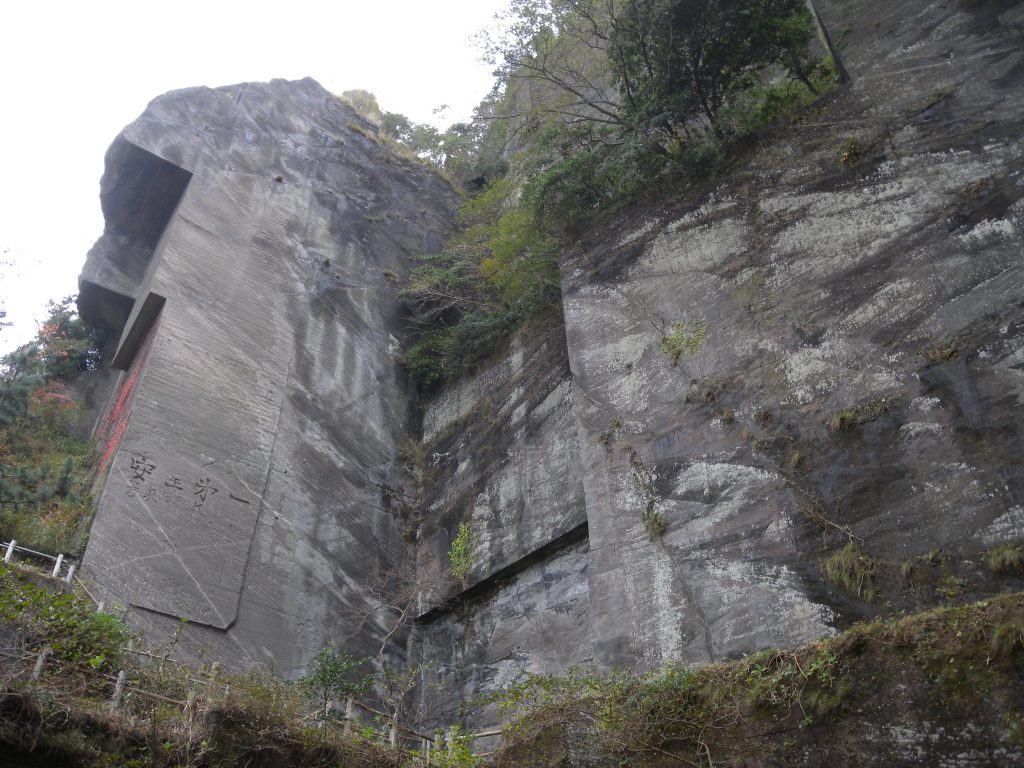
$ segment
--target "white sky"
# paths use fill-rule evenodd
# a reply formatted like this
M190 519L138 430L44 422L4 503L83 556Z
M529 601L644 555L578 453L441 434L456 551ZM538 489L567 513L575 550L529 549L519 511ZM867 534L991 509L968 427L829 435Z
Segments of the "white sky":
M98 195L104 153L118 132L142 112L151 99L174 88L312 76L334 93L358 87L374 92L383 109L403 113L420 122L435 121L431 110L442 104L451 105L444 124L467 118L491 85L490 70L470 40L508 0L336 0L327 3L310 0L218 0L161 2L100 0L9 0L0 11L4 39L0 49L0 95L3 105L0 133L0 302L14 326L0 330L0 353L31 339L45 313L45 302L77 292L76 278L88 249L103 230Z

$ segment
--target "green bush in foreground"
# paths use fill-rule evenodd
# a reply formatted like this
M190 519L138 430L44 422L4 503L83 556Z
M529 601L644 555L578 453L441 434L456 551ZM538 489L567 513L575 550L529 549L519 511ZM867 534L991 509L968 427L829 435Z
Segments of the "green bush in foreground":
M372 688L373 676L358 676L358 670L369 660L368 658L356 659L344 651L339 651L333 642L316 655L306 675L299 679L299 685L307 696L316 702L318 709L317 715L322 719L326 729L326 723L332 716L330 705L335 700L364 693Z
M1024 699L1020 695L1024 644L1024 594L1015 594L895 619L858 624L838 636L791 649L767 651L700 668L672 664L651 673L574 669L563 675L533 675L470 706L496 706L511 719L498 752L487 762L495 766L532 766L584 738L603 764L661 765L665 759L692 765L721 764L779 754L803 738L801 749L819 750L824 735L862 731L866 717L884 725L895 690L912 702L900 710L993 728L1003 735L995 748L1013 750L1024 744ZM116 656L128 633L114 617L93 613L91 603L74 595L50 593L16 569L0 568L0 618L30 652L50 646L59 661L36 683L17 682L0 691L0 746L15 762L109 768L113 766L243 766L385 768L416 765L414 754L386 748L374 732L345 734L328 723L315 728L301 698L303 686L276 679L265 672L212 676L202 669L159 663L136 667ZM320 653L325 684L362 685L349 659L332 647ZM129 670L128 696L116 714L107 711L114 668ZM454 767L477 763L464 739L458 741L451 756L435 753L431 764ZM162 699L147 698L141 691L157 692ZM314 662L307 678L319 676Z
M131 636L127 628L118 618L110 614L95 612L91 603L82 600L70 593L53 593L48 589L18 578L8 567L0 566L0 621L17 627L27 645L37 651L48 646L57 659L77 664L88 664L94 669L112 669L120 662L123 649Z

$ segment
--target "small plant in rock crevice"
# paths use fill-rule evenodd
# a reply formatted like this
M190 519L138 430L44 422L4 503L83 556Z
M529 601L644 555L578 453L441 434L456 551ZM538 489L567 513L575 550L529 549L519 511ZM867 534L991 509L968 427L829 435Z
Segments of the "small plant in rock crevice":
M669 357L670 363L673 368L677 366L681 357L694 357L706 349L711 326L706 323L695 323L674 321L670 331L661 337L660 344L661 351Z
M989 643L993 657L1000 659L1009 659L1024 649L1024 624L1019 621L1005 621L997 625L992 632Z
M988 550L982 554L982 559L992 572L998 576L1005 577L1024 573L1024 546L1002 545Z
M851 409L843 409L832 414L829 418L827 424L829 431L836 433L850 431L856 423L856 413Z
M634 449L630 448L631 480L644 505L641 514L641 521L648 536L649 540L653 541L663 535L668 530L668 517L656 507L661 499L655 488L655 472L645 465Z
M475 548L478 542L478 537L470 523L460 522L457 532L451 543L449 551L449 558L452 575L462 583L464 588L466 585L468 576L476 561Z
M598 434L596 440L598 445L607 449L610 448L615 439L617 434L622 429L622 423L620 419L616 418L610 421L607 429Z
M927 362L934 364L948 361L956 357L960 352L960 344L958 340L954 339L940 343L935 346L922 350L921 354Z
M854 541L850 541L846 546L828 556L823 562L823 571L827 579L841 587L856 598L870 602L877 596L877 590L875 585L876 561Z
M401 463L410 481L409 485L396 488L381 485L382 495L394 505L404 523L404 535L408 541L415 542L423 519L422 505L425 485L427 480L427 465L426 450L422 442L410 436L406 436L400 442L395 456Z
M849 137L844 142L840 150L839 159L840 164L845 167L850 168L856 165L860 160L863 155L864 150L859 141L853 137Z
M849 432L857 426L874 420L889 410L892 404L890 398L878 398L852 408L842 409L831 414L826 424L829 431L835 433Z
M936 594L948 600L956 600L962 597L968 590L970 586L969 582L965 579L952 574L946 574L936 583L935 588Z

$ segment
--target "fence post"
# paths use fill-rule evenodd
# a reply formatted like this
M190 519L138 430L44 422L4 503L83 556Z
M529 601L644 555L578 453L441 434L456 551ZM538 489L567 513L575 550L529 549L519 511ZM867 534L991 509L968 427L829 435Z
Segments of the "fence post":
M185 711L188 722L190 726L194 725L196 721L198 712L197 701L197 693L194 687L189 692L186 702Z
M450 758L453 754L454 750L455 734L456 729L454 725L449 727L446 739L447 749L447 753Z
M100 613L104 612L105 606L105 601L101 601L97 603L96 613Z
M7 563L11 562L14 552L16 544L16 541L12 538L7 547L6 552L4 558L4 562Z
M55 578L59 576L59 573L63 563L64 554L59 554L57 557L51 576Z
M68 572L65 578L65 583L71 584L76 570L76 565L72 563L69 567Z
M43 670L47 660L51 652L50 648L47 647L42 649L38 655L33 669L32 676L32 680L38 680L41 676Z
M112 713L118 708L124 690L126 677L126 672L122 669L118 674L114 692L109 705L109 709Z
M344 733L347 735L351 733L353 725L354 715L354 702L352 697L348 697L346 700Z
M389 735L389 743L392 749L397 748L398 740L398 730L395 721L390 722Z

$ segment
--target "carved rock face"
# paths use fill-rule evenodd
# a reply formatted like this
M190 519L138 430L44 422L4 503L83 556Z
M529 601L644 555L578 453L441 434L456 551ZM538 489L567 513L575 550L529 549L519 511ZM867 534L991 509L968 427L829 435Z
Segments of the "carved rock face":
M414 254L439 247L452 217L454 195L446 183L420 165L394 156L373 138L373 127L311 80L181 91L159 98L118 138L108 154L102 194L107 225L82 274L81 310L86 317L123 330L113 364L127 371L99 428L106 481L83 565L112 600L137 608L136 619L158 634L183 616L191 622L182 646L241 666L270 662L283 674L293 674L331 637L361 653L379 646L375 623L360 624L365 585L403 556L402 524L382 500L381 488L399 484L396 445L413 427L415 395L394 354L405 330L396 289L384 272L404 273Z
M85 561L86 570L113 597L138 608L137 621L169 633L179 614L198 624L184 635L188 652L248 664L273 660L280 673L296 674L329 637L356 654L374 652L386 627L365 617L367 583L410 558L391 489L410 488L396 455L404 435L423 438L418 563L442 569L461 522L474 530L473 564L464 585L449 578L441 602L422 604L415 644L396 636L393 651L423 661L421 709L439 723L450 723L461 697L493 689L524 671L557 672L577 663L648 668L667 662L701 663L828 635L855 618L935 603L955 587L968 596L1001 587L976 556L987 547L1024 538L1021 465L1024 339L1024 181L1019 40L1020 4L971 12L921 1L910 4L861 3L845 53L853 84L822 102L820 116L780 135L719 180L715 192L622 211L596 225L561 263L564 316L519 334L477 372L424 406L420 431L413 393L395 357L404 330L396 291L383 272L406 273L416 252L437 248L452 221L453 195L436 176L384 153L357 116L309 81L181 92L158 99L112 148L104 191L108 228L83 272L83 312L124 329L115 362L128 371L101 427L109 471ZM824 576L825 562L853 538L868 558L878 600L866 602ZM841 3L820 2L818 12L835 29Z
M651 668L670 661L699 664L828 635L855 619L1020 585L1020 580L999 581L977 555L988 547L1024 539L1024 477L1017 457L1024 442L1024 327L1021 255L1024 250L1024 110L1020 47L1012 32L1021 4L975 6L814 3L833 30L853 25L843 53L854 80L802 125L772 137L715 182L715 191L628 208L590 228L561 264L565 352L558 332L521 337L478 374L426 406L424 437L438 477L421 542L439 553L463 520L479 532L478 559L465 601L427 618L420 648L453 718L456 693L492 690L524 671L556 672L572 664ZM824 576L826 563L854 536L880 596L867 602ZM520 554L541 531L553 538L584 520L581 537L535 559ZM574 419L562 426L551 403L568 404ZM558 476L556 495L547 476L531 469L536 462ZM857 162L840 160L850 145L861 147ZM673 366L671 337L677 321L679 357Z

